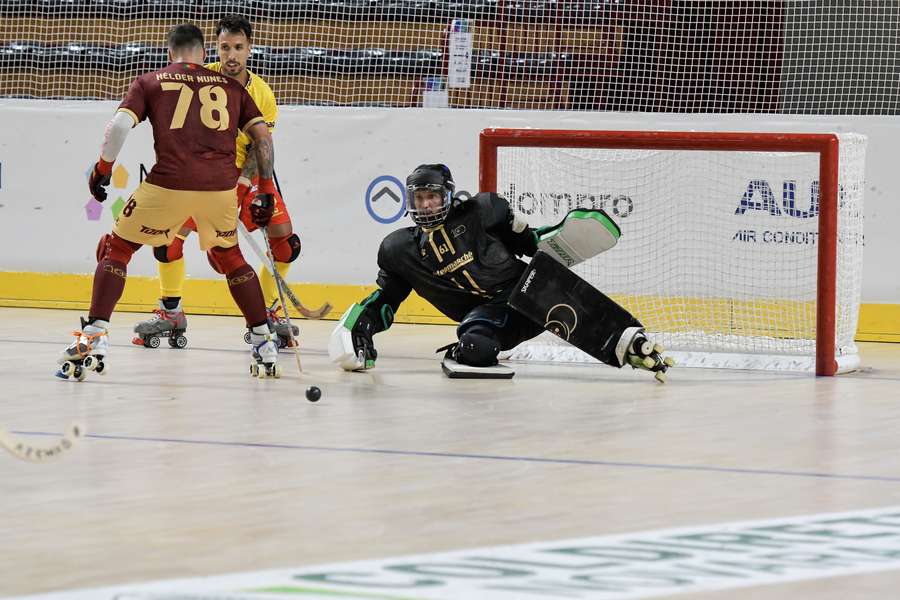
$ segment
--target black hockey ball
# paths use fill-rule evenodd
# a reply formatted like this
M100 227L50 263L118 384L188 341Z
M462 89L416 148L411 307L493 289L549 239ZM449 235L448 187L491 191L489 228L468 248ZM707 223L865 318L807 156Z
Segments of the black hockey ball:
M311 386L306 389L305 395L308 401L313 402L317 402L321 397L321 389L315 386Z

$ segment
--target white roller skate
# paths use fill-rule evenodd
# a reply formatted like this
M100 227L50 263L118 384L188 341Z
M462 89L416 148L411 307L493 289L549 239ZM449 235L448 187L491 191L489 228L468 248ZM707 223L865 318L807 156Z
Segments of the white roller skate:
M162 300L160 300L160 308L155 310L152 317L135 325L134 330L136 336L132 339L133 344L151 348L158 348L160 344L160 338L168 338L168 342L171 348L184 349L187 344L187 339L184 334L187 326L186 316L182 309L180 301L174 309L170 310L166 308Z
M55 375L63 380L71 377L78 381L84 381L88 371L93 371L104 376L109 370L105 360L109 347L108 335L107 330L108 322L97 320L89 324L85 320L81 319L82 330L73 332L74 340L64 351L58 362L60 366Z
M642 328L633 327L625 330L617 347L617 356L621 348L622 352L620 359L623 365L628 364L636 369L642 369L654 372L656 380L665 384L667 368L675 366L675 361L670 357L663 357L664 348L661 344L655 343L647 338Z
M249 333L252 348L252 359L250 365L250 375L261 379L269 377L276 378L281 378L281 367L277 364L278 354L277 335L270 330L267 324L253 328Z
M273 328L276 335L276 342L279 349L291 347L291 332L295 339L299 337L300 329L295 325L291 324L290 329L284 316L279 314L282 309L278 300L275 300L267 310L267 319ZM244 341L249 344L251 343L250 331L244 333Z

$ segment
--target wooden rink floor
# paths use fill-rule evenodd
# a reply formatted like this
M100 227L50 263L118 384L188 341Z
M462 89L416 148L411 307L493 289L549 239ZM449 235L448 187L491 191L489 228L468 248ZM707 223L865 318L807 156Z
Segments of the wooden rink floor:
M188 349L146 349L130 345L132 325L147 315L115 313L111 330L110 374L80 383L53 378L57 358L79 323L76 311L0 308L0 356L6 374L0 406L0 426L35 444L51 442L72 420L84 423L87 434L76 447L51 463L26 463L0 451L0 597L213 575L735 522L900 506L900 344L861 344L863 371L830 379L795 373L672 369L664 386L647 373L595 365L514 364L518 375L511 381L461 381L444 378L434 349L454 340L452 327L399 324L375 338L380 355L375 369L367 373L343 373L327 360L326 346L335 321L299 321L305 374L299 377L291 353L280 354L285 373L281 380L251 380L242 318L189 315ZM900 569L678 594L679 599L805 599L896 598ZM324 395L316 405L303 398L306 385L319 385Z

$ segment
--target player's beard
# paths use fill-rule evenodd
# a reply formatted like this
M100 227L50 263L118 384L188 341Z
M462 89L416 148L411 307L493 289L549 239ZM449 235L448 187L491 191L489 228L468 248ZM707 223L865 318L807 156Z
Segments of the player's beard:
M227 64L223 65L224 74L229 77L234 78L238 77L245 71L245 66L239 65L233 67Z

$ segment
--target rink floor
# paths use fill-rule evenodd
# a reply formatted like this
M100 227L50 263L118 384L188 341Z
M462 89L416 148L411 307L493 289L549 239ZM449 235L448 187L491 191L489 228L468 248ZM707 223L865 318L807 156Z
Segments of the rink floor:
M6 371L0 425L31 444L48 444L72 421L83 422L88 435L56 461L32 465L0 452L0 529L3 533L0 597L281 568L299 568L361 560L888 507L900 507L900 344L861 344L863 371L829 379L794 373L674 369L663 386L646 373L594 365L517 364L511 381L461 381L444 378L435 349L454 340L453 329L445 326L399 325L376 337L378 366L368 373L343 373L329 363L325 349L334 321L301 321L304 375L298 374L292 355L281 353L285 374L281 380L251 380L242 320L230 317L190 316L187 350L131 346L130 326L145 315L114 314L109 374L79 383L53 378L56 358L79 323L77 311L0 308L0 354ZM900 577L897 565L885 570L809 578L685 593L678 598L827 599L894 597ZM347 594L336 597L444 597L409 591L379 595ZM609 595L500 595L496 598L624 597ZM320 386L324 397L314 405L302 393L308 385Z

